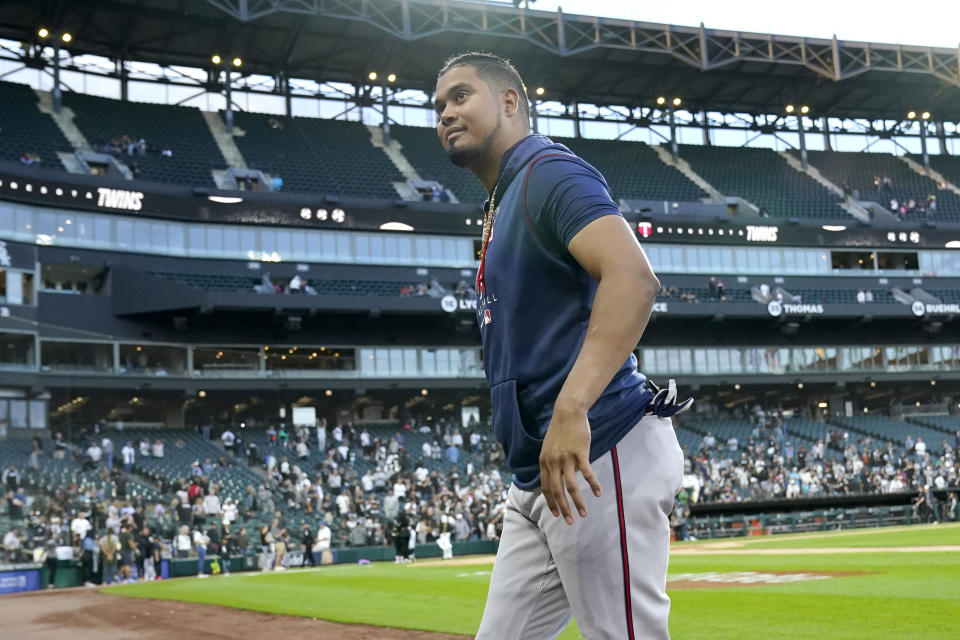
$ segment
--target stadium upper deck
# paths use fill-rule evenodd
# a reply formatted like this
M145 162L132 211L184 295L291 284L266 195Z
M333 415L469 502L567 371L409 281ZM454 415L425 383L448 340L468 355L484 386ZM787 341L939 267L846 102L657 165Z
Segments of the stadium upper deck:
M63 121L41 112L37 97L23 86L0 82L0 100L13 106L0 114L0 127L17 133L0 139L0 158L53 169L110 173L112 167L128 178L204 187L247 187L290 191L332 196L385 200L422 198L416 188L433 181L446 190L442 197L476 204L484 195L471 176L447 163L431 129L406 127L395 129L399 144L385 144L376 133L356 122L302 118L290 119L259 114L237 114L235 135L229 136L211 128L197 109L127 102L68 93L63 98L84 141L74 148L62 133ZM888 154L811 152L811 169L805 169L787 156L768 149L682 145L677 163L666 150L638 142L557 138L605 173L616 200L663 201L682 203L723 202L733 197L745 201L739 215L787 218L850 220L868 207L887 216L893 199L903 204L904 211L889 211L902 219L960 222L960 188L950 181L953 175L948 155L942 164L948 174L933 176L917 165ZM223 149L237 149L232 166L228 166ZM872 187L872 177L893 182ZM28 154L38 154L38 161L23 159Z

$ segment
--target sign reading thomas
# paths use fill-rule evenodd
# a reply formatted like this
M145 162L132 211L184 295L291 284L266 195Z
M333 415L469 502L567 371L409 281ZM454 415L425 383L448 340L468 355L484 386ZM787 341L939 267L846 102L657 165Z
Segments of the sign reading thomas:
M824 315L824 308L822 304L789 303L776 300L771 300L767 305L767 310L770 315L775 318L785 315Z

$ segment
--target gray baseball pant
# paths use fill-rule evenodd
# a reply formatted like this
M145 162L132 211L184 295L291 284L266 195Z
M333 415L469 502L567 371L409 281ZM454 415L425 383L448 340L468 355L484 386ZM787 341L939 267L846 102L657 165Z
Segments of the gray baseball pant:
M552 515L539 488L530 492L510 486L501 541L493 569L486 606L476 640L544 640L558 637L574 615L585 639L669 639L668 622L670 602L665 592L670 533L668 517L682 482L683 456L670 419L648 414L612 449L590 465L603 490L599 499L578 473L578 483L589 516L581 520L572 505L575 521L572 526Z

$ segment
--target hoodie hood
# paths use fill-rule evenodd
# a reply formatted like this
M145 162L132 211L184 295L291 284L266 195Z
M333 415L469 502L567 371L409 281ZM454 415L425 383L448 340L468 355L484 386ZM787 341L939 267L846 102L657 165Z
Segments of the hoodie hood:
M504 194L518 174L523 170L534 156L546 150L552 150L573 155L565 145L554 142L546 136L539 134L532 134L518 142L504 153L501 162L495 187L498 200ZM484 211L489 207L489 193L484 203Z

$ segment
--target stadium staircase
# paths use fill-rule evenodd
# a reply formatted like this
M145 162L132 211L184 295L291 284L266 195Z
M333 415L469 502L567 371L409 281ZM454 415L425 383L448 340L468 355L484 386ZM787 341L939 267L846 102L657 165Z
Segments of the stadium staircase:
M677 170L704 192L709 195L709 199L713 201L719 201L723 200L723 195L717 189L698 174L693 169L683 158L678 157L676 161L673 158L671 152L661 145L651 145L650 148L658 157L662 163Z
M919 161L909 156L900 156L900 159L910 167L914 172L934 180L938 185L942 185L948 190L960 196L960 187L956 186L953 181L947 178L933 167L933 158L931 157L931 166L928 170L919 162L922 162L922 156ZM952 157L946 157L947 159L952 160Z
M556 142L562 143L601 172L607 181L615 200L628 199L696 202L709 200L710 192L694 182L674 165L664 163L657 153L656 148L641 142L571 138L554 138Z
M230 168L241 169L247 169L247 164L235 142L234 137L241 137L246 134L241 128L234 126L232 135L227 132L225 125L217 113L206 111L200 111L208 127L213 138Z
M131 156L123 152L111 153L114 157L128 165L134 161L138 164L143 179L192 186L215 186L213 171L225 169L226 163L199 110L195 108L168 105L126 102L66 91L62 102L76 113L75 122L88 141L95 145L106 144L112 139L126 135L135 140L143 138L148 146L156 145L159 150ZM168 157L161 154L159 149L170 150L173 156Z
M771 149L739 147L713 147L682 145L679 152L696 171L727 196L738 196L759 207L761 212L777 218L822 219L850 218L838 205L836 195L806 174L795 171L781 156Z
M51 117L74 150L90 150L91 148L86 138L74 122L75 114L71 109L63 106L59 114L53 109L52 93L45 91L35 90L38 100L38 109ZM57 152L61 162L69 173L88 174L88 168L78 158L75 152L62 151Z
M960 196L950 190L938 188L937 183L927 175L919 174L899 157L890 154L858 152L812 151L807 154L810 162L835 183L842 184L845 180L853 190L858 190L861 202L873 201L886 211L891 198L896 198L901 204L912 199L925 202L929 195L937 196L937 209L933 219L951 221L960 221ZM891 188L878 190L873 181L875 176L890 177ZM914 213L913 219L920 218Z
M806 171L804 170L801 160L785 150L777 153L792 167L796 170L807 175L833 193L838 199L839 206L853 216L861 220L869 220L869 212L855 201L851 199L843 200L844 196L842 189L820 173L820 171L808 163Z
M382 149L387 156L406 181L394 181L393 185L400 197L406 200L421 200L421 194L409 185L409 181L421 181L422 179L414 168L403 154L401 144L391 137L390 144L386 144L382 128L378 126L366 125L370 134L372 143L375 148ZM454 193L452 201L457 201Z
M960 175L960 157L956 156L938 155L930 155L929 159L931 170L929 174L931 178L940 181L946 182L948 189L955 193L960 194ZM914 160L918 162L923 160L915 157Z
M288 118L248 112L234 112L234 125L244 130L246 135L233 138L248 166L283 179L283 191L393 200L398 197L393 185L393 181L402 181L403 177L382 150L374 147L368 130L362 123L349 121L300 117Z
M393 142L399 143L403 155L421 178L438 182L455 196L459 202L481 204L486 200L487 195L483 187L469 170L453 166L442 150L435 130L431 128L396 125L391 127L391 137Z

